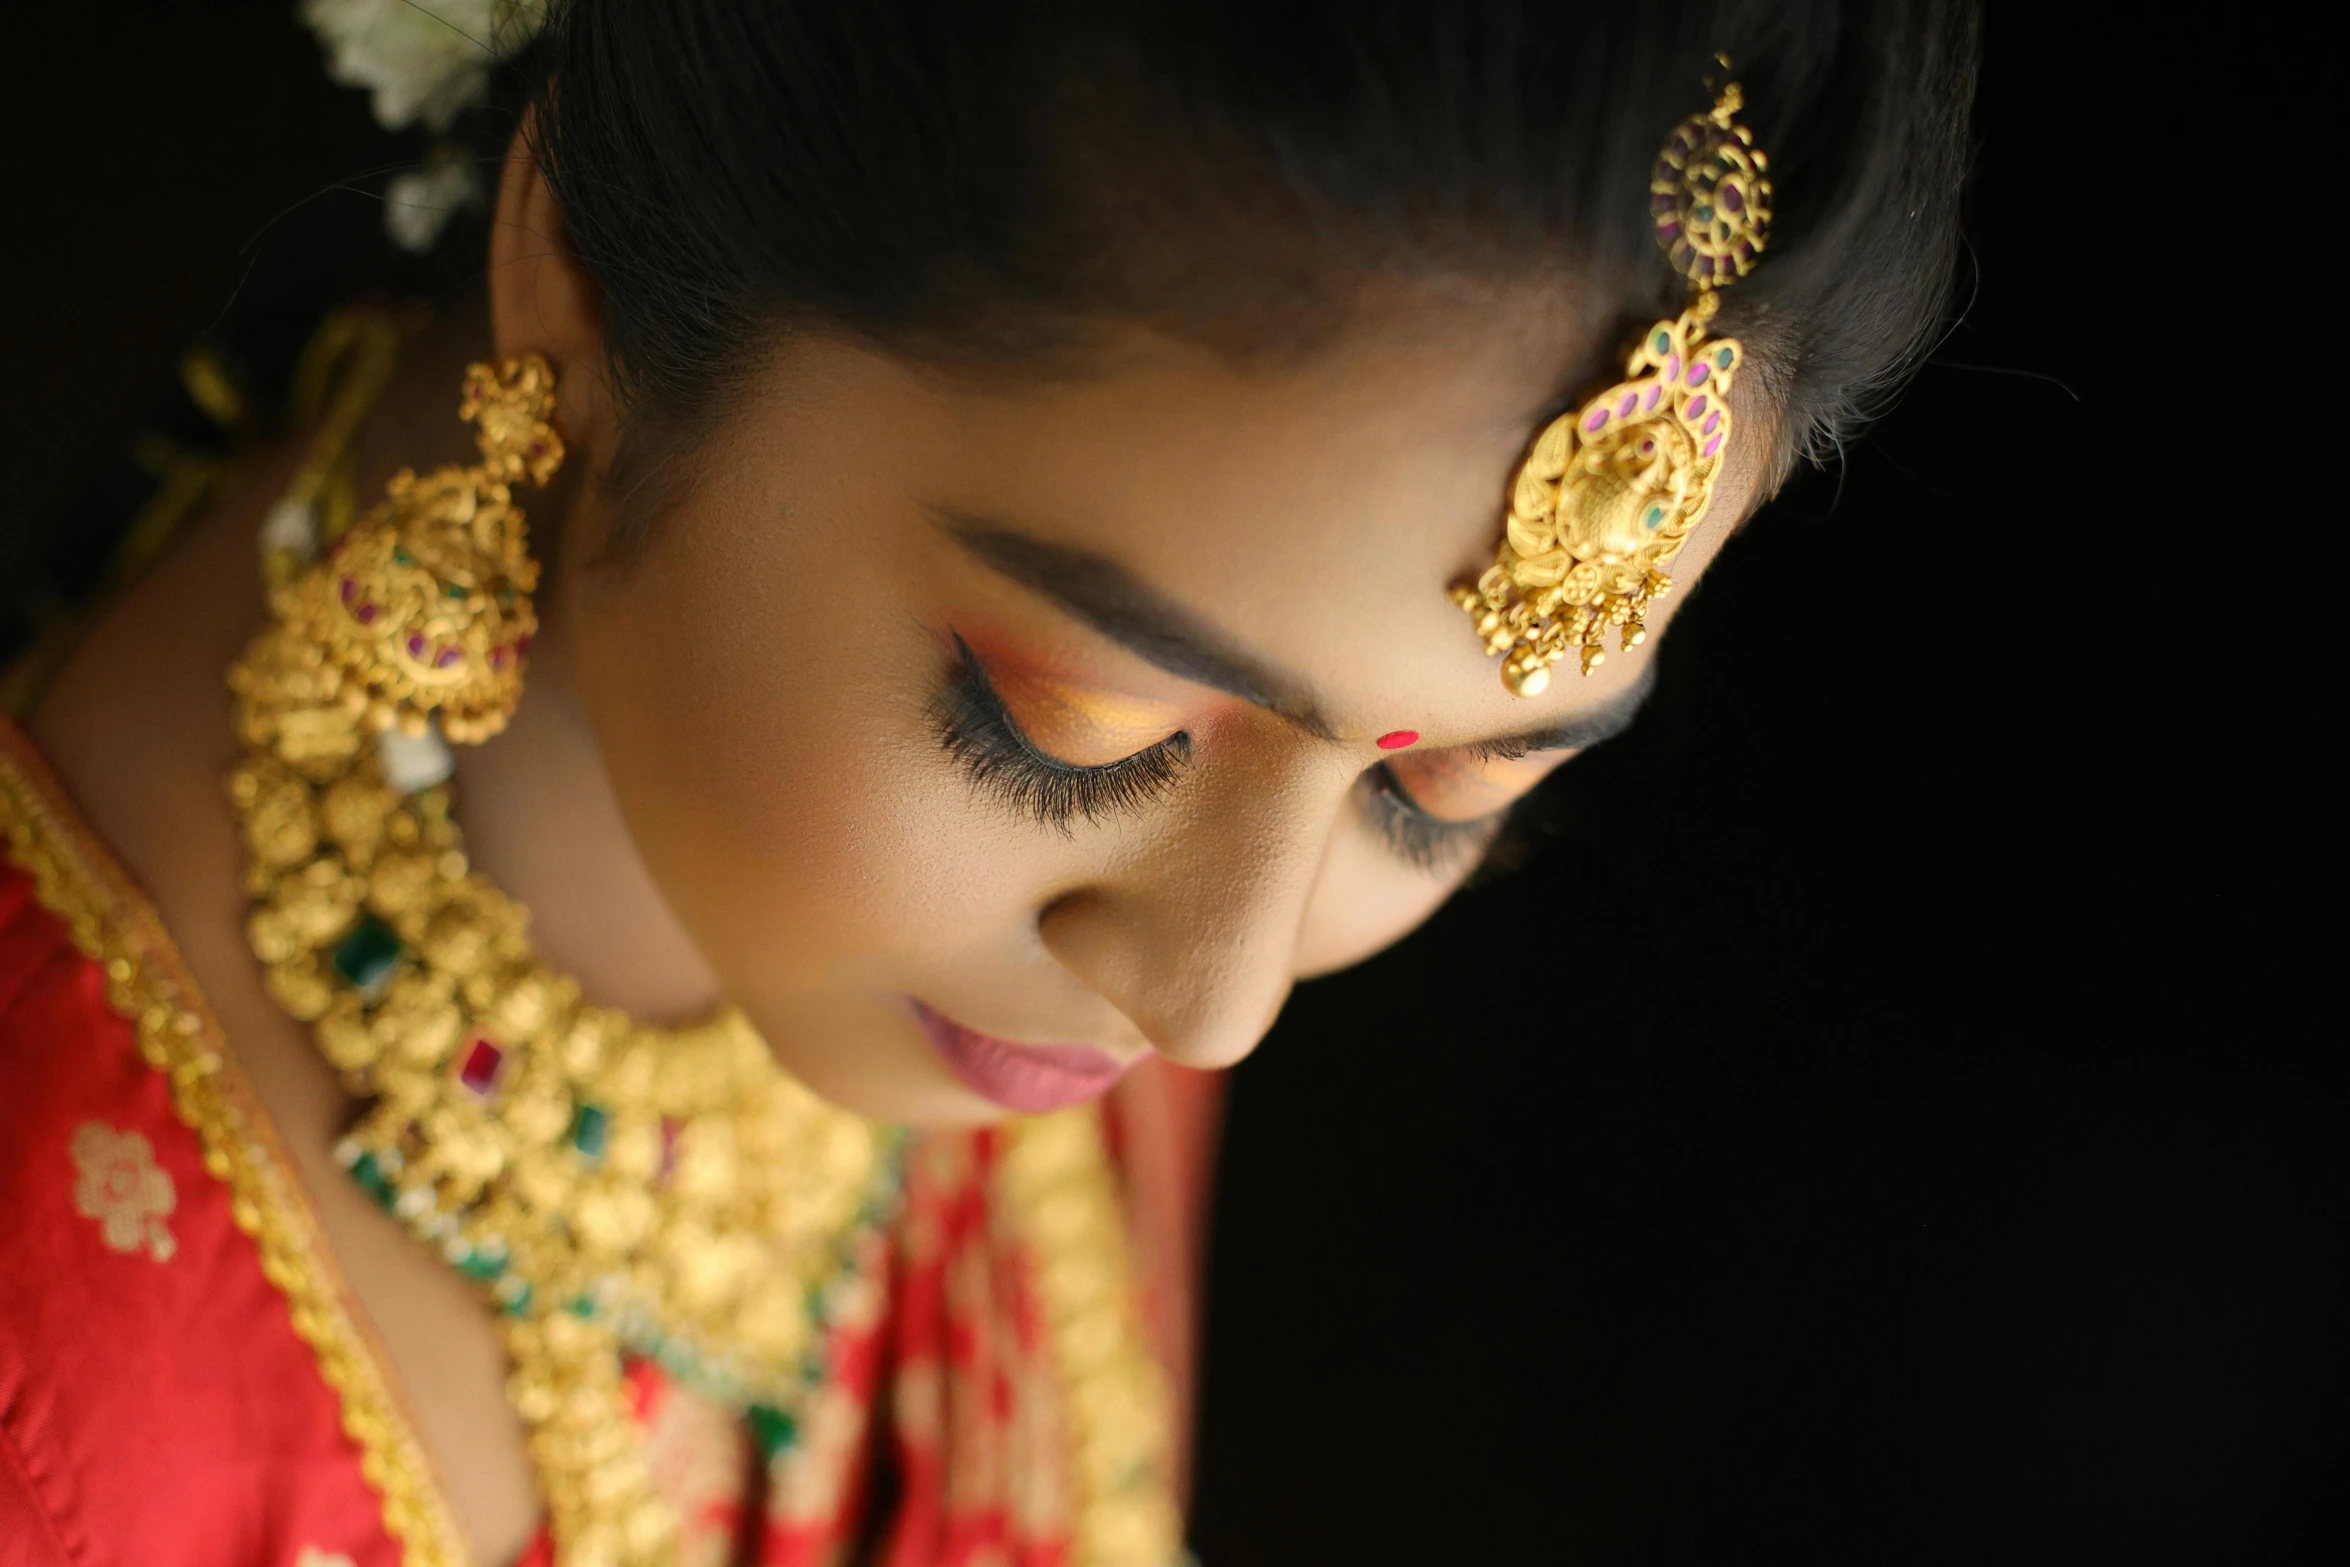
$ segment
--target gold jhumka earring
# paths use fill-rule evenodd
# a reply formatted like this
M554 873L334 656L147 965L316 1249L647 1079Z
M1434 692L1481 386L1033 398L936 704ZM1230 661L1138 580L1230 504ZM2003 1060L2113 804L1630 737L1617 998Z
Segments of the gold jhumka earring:
M1473 584L1453 587L1449 595L1471 618L1511 693L1530 698L1548 687L1551 665L1576 652L1587 676L1604 661L1603 635L1613 625L1625 651L1644 642L1646 608L1672 588L1664 567L1674 559L1709 507L1732 432L1729 394L1743 351L1733 339L1707 339L1705 329L1718 308L1718 290L1750 272L1766 244L1772 192L1765 155L1735 117L1744 105L1740 86L1731 82L1708 111L1676 127L1651 171L1651 209L1657 242L1694 291L1678 319L1651 324L1629 356L1623 379L1555 420L1538 435L1515 477L1496 561Z
M502 729L520 696L522 670L537 625L530 595L538 579L511 488L525 478L543 488L565 457L563 443L553 427L554 375L545 360L534 354L468 370L459 414L478 426L479 464L395 476L383 505L337 543L327 570L313 567L278 592L275 607L288 634L283 646L294 666L277 672L290 679L301 666L371 733L394 728L421 739L433 724L452 742L484 740ZM339 745L358 737L341 725L325 724L317 738Z
M897 1189L899 1134L827 1104L784 1074L746 1019L730 1008L699 1027L660 1030L584 1000L578 980L543 966L528 938L528 911L471 869L451 807L448 741L480 741L502 730L516 705L536 623L530 595L538 577L511 488L524 478L544 486L562 459L549 365L531 355L468 371L461 412L478 426L480 463L394 478L385 501L271 597L274 616L229 675L245 757L229 779L247 850L248 937L274 1001L313 1029L320 1052L367 1107L334 1152L360 1186L490 1297L514 1368L509 1385L565 1567L666 1567L676 1556L677 1522L656 1486L625 1383L623 1352L639 1355L744 1416L769 1456L793 1444L806 1401L825 1378L828 1326L865 1295ZM412 1514L386 1513L416 1562L440 1562Z

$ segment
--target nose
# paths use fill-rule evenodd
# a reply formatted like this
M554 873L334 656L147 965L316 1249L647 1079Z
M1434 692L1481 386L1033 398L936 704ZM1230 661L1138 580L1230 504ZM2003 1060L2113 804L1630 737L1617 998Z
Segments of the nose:
M1286 789L1236 788L1215 800L1203 789L1186 823L1134 862L1054 899L1039 916L1039 935L1054 959L1132 1019L1157 1052L1184 1066L1209 1070L1230 1065L1247 1055L1271 1025L1293 982L1296 943L1327 834L1330 802L1308 781Z

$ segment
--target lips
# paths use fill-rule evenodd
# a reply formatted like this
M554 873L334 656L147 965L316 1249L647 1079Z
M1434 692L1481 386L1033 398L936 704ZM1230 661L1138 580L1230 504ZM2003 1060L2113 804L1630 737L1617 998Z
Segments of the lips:
M1041 1113L1094 1099L1109 1090L1130 1065L1087 1046L1014 1044L967 1028L917 1000L912 1004L929 1040L961 1083L1005 1109L1024 1114Z

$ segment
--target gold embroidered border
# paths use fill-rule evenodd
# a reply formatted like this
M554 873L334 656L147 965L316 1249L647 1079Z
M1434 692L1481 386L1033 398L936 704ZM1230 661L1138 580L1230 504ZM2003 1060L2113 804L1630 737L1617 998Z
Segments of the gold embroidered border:
M1180 1519L1171 1487L1171 1402L1161 1369L1145 1343L1131 1281L1123 1210L1096 1108L1086 1107L1011 1123L995 1179L1023 1233L1066 1403L1071 1468L1077 1495L1072 1567L1170 1567L1182 1559Z
M170 1078L176 1112L200 1137L206 1170L229 1187L234 1222L256 1242L264 1275L285 1296L293 1328L314 1352L321 1375L339 1399L344 1429L360 1449L362 1475L381 1496L384 1527L401 1544L405 1567L466 1567L471 1559L424 1452L365 1331L351 1313L308 1204L247 1084L225 1053L221 1033L155 914L110 856L88 837L52 778L12 725L0 721L0 826L10 858L31 877L40 901L62 921L78 949L103 968L110 1004L133 1025L143 1058Z

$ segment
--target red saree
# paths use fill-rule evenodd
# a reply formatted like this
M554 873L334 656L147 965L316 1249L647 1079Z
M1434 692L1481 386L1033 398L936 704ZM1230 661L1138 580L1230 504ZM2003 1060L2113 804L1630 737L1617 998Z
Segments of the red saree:
M472 1561L365 1317L341 1279L298 1180L157 918L13 727L0 729L0 1254L0 1566L419 1567ZM1136 1074L1110 1109L1066 1112L993 1132L922 1137L909 1160L904 1216L876 1245L873 1291L837 1328L830 1377L790 1448L768 1459L737 1421L641 1364L632 1373L656 1471L684 1526L680 1567L822 1567L866 1559L885 1567L1164 1567L1177 1556L1167 1385L1187 1382L1193 1243L1201 1216L1216 1081L1172 1071ZM524 1561L553 1562L543 1538Z

